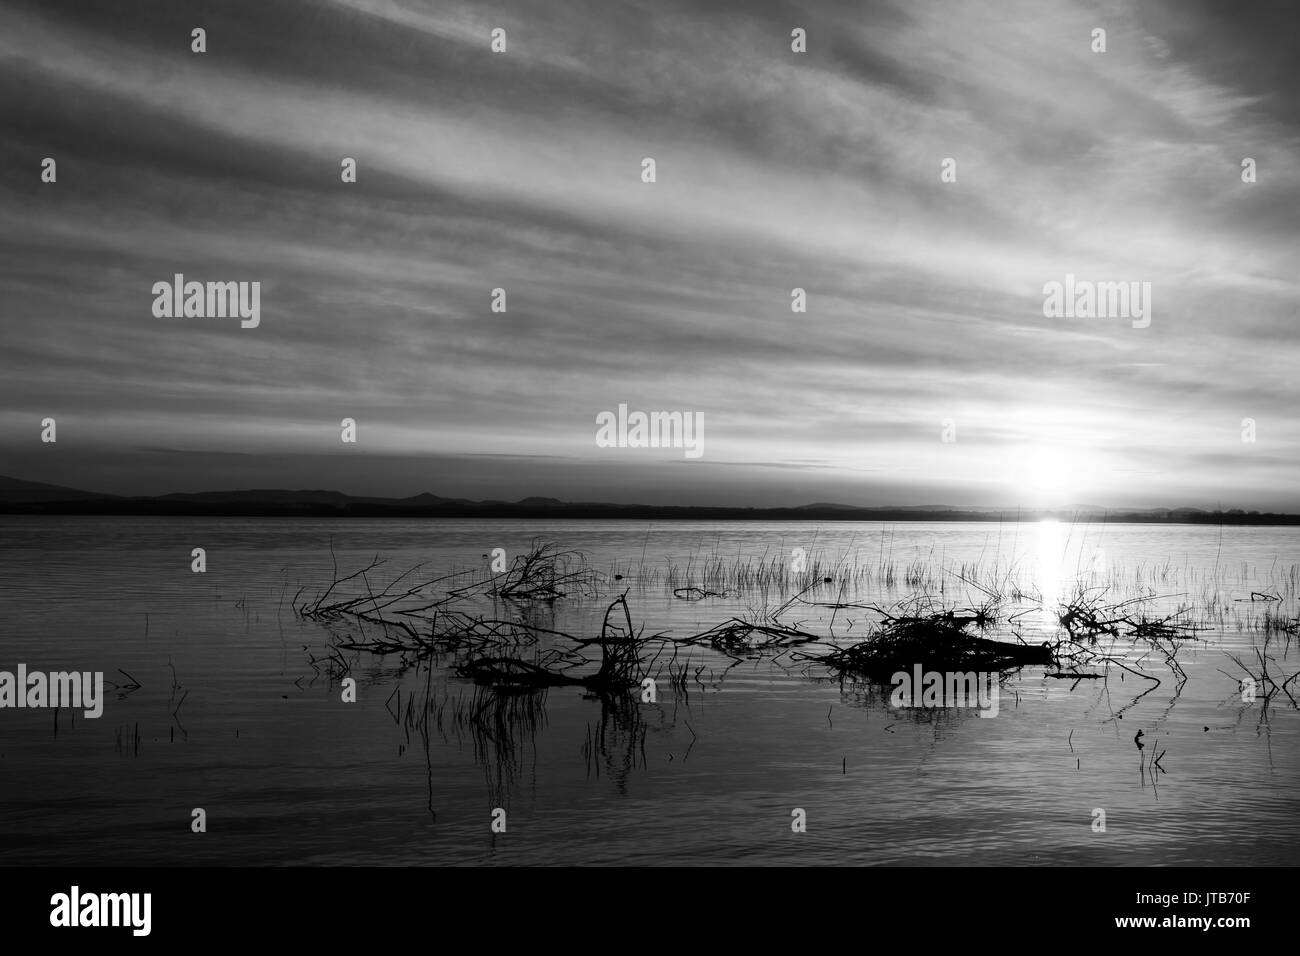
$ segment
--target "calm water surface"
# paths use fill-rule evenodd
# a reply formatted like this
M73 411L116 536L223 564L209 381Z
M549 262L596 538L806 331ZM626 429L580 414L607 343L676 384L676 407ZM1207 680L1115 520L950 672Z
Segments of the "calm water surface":
M1285 678L1300 669L1295 647L1259 629L1265 605L1249 601L1251 590L1279 593L1282 613L1295 618L1298 529L1152 525L423 521L0 517L0 669L98 670L139 690L109 693L102 719L46 710L0 709L0 864L723 864L1300 864L1300 716L1285 695L1243 703L1234 656ZM699 583L706 566L789 559L797 547L835 579L806 600L893 603L921 590L948 607L983 599L957 576L976 562L985 580L1013 578L1049 607L1079 580L1107 583L1118 597L1149 596L1153 613L1193 604L1213 626L1182 646L1183 684L1160 659L1127 656L1161 685L1112 669L1108 681L1047 680L1042 666L1022 669L1003 684L999 716L981 720L969 711L901 711L888 706L888 693L826 680L791 661L693 650L686 689L672 687L660 661L658 703L595 700L567 687L536 695L493 695L451 675L445 663L405 670L397 658L348 653L359 701L349 705L319 663L336 636L360 632L297 619L291 598L329 585L332 547L343 573L386 557L375 583L423 561L429 578L458 569L485 570L494 547L515 556L537 537L583 551L592 568L612 576L598 593L529 610L533 623L581 634L597 633L606 605L626 588L634 622L652 632L687 635L788 599L753 587L702 602L675 599L671 587ZM848 641L866 634L869 612L795 605L782 620ZM1020 621L1026 641L1056 636L1052 616L1026 599ZM402 718L412 701L433 704L423 731ZM791 809L807 811L807 833L791 833ZM207 549L207 573L190 571L194 547ZM207 833L191 833L191 810L206 810ZM507 810L507 833L490 832L495 807ZM874 571L883 564L897 568L892 587ZM1106 811L1106 833L1091 829L1096 808ZM1150 747L1167 752L1153 780Z

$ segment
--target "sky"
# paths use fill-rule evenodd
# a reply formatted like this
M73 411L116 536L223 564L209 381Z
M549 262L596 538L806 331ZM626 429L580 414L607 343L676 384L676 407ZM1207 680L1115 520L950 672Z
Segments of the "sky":
M1 1L0 14L0 474L123 495L262 487L337 489L351 494L769 506L831 501L859 505L1197 507L1300 511L1297 403L1300 201L1300 44L1293 5L1190 2L1082 3L1035 0L759 3L711 0L424 3L413 0L72 3ZM157 316L153 286L184 280L260 283L257 327L224 316ZM702 421L700 452L599 443L597 419L621 407ZM1149 288L1146 317L1045 315L1045 289L1067 278ZM343 158L356 160L356 182L343 182ZM55 182L42 181L44 159L55 159Z

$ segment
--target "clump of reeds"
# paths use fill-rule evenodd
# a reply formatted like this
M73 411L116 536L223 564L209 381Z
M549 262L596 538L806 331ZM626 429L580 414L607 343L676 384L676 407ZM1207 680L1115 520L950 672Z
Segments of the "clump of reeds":
M1229 655L1230 659L1253 681L1262 702L1263 712L1261 719L1266 719L1267 711L1275 696L1279 693L1284 694L1292 704L1293 708L1300 709L1300 704L1288 688L1294 682L1300 677L1300 671L1296 671L1288 677L1283 674L1270 673L1270 664L1277 666L1277 662L1263 650L1253 648L1259 667L1258 674L1243 662L1239 656Z
M1300 635L1300 617L1290 617L1284 614L1275 614L1270 610L1265 613L1262 624L1262 628L1265 634L1277 633L1292 636Z

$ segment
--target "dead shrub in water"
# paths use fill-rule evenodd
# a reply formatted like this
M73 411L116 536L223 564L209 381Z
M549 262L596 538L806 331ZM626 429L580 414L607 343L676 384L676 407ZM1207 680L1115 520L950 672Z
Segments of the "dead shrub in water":
M533 663L519 658L498 656L475 658L457 666L457 674L478 683L518 687L581 686L598 693L625 690L639 685L642 678L641 651L647 640L642 638L632 625L625 592L607 607L599 638L584 639L565 634L572 647L550 651L545 658ZM600 651L600 666L594 674L575 673L593 662L581 652L590 647L598 647Z
M1053 655L1049 645L1014 644L981 637L966 630L973 625L982 627L993 622L990 608L960 614L952 610L926 611L919 601L909 606L910 613L894 614L875 608L884 617L873 634L863 641L810 659L842 675L861 677L880 683L888 683L896 672L910 670L917 665L928 671L1002 671L1032 664L1052 664Z
M509 569L489 593L504 599L552 601L573 591L591 594L599 582L599 574L586 566L584 554L574 550L561 551L557 545L533 539L528 552L517 556Z

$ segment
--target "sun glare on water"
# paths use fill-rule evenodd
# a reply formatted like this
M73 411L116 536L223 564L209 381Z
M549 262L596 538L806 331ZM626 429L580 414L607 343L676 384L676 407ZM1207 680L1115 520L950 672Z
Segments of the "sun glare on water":
M1061 525L1056 519L1048 518L1034 523L1033 553L1032 551L1034 584L1040 595L1044 608L1053 608L1062 596L1062 587L1065 534Z

